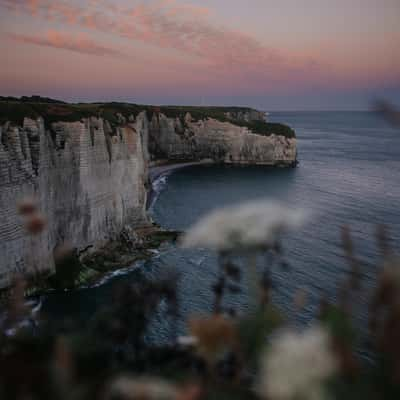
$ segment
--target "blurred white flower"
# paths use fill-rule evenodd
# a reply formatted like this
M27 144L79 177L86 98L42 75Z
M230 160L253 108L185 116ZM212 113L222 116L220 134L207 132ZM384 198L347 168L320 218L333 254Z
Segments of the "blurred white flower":
M177 388L165 381L151 378L136 378L125 376L120 376L113 381L109 386L106 392L105 399L108 400L114 399L133 400L137 399L156 400L173 400L177 398L178 392Z
M324 381L335 373L337 369L337 363L335 357L330 348L330 338L326 330L318 326L309 328L302 333L288 332L282 334L273 340L270 348L266 350L261 361L261 365L258 388L260 395L264 398L275 400L305 399L310 400L321 400L326 398L323 385Z
M282 232L299 227L304 221L306 217L306 213L302 210L293 210L281 204L269 201L255 201L236 206L227 207L213 212L196 223L184 236L181 243L183 247L203 247L221 251L235 251L252 250L266 247L272 245L277 238Z
M190 347L194 346L198 343L198 339L194 336L179 336L177 339L177 344L183 347Z

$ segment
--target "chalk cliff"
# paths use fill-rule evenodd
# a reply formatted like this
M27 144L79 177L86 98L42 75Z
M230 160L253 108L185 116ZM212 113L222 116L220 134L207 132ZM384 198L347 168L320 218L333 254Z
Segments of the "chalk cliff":
M0 288L8 286L15 273L28 274L35 272L54 269L54 254L59 246L67 244L80 250L89 247L94 251L118 236L125 226L136 227L147 224L146 201L149 161L165 160L176 161L211 159L217 162L292 166L296 161L296 140L293 130L283 125L265 123L265 113L245 108L150 107L118 103L70 104L28 99L18 101L12 98L0 99ZM41 212L48 222L46 228L37 235L28 234L24 226L24 220L17 210L19 202L27 198L36 198Z
M147 173L147 119L143 111L134 121L117 128L113 133L108 122L94 117L76 122L57 122L52 124L50 130L45 130L43 119L34 120L25 118L22 127L6 124L0 128L0 287L7 286L15 273L30 273L54 268L54 249L66 243L80 249L90 246L97 248L117 235L126 224L136 225L145 223L147 219L145 210ZM23 219L17 212L17 205L23 198L36 198L42 213L49 222L43 232L37 235L28 235L23 225Z
M153 157L179 161L198 160L207 158L217 162L237 164L253 164L290 166L296 163L296 138L273 134L267 136L255 133L246 126L240 126L235 124L236 119L231 121L221 121L210 118L194 121L188 112L183 121L179 118L168 118L163 113L153 114L150 124L150 151Z

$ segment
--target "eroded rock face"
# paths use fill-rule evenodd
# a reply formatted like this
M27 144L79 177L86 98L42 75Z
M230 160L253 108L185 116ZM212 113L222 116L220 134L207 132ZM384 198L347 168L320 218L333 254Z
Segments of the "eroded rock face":
M0 129L0 287L6 287L16 273L25 274L54 268L54 249L65 244L81 249L91 246L94 250L117 236L127 223L136 226L144 224L147 220L145 207L148 157L147 148L148 123L145 113L140 113L134 121L125 122L113 132L108 122L97 118L86 119L80 122L58 122L51 125L51 129L45 129L43 120L25 119L22 127L5 124ZM18 214L17 207L19 202L27 198L35 199L47 223L45 229L37 235L28 234L24 226L24 218Z
M213 119L193 121L188 113L184 120L167 118L164 114L154 114L150 124L150 151L153 157L181 161L209 159L219 162L241 164L284 165L295 165L297 152L296 147L296 139L275 135L265 136L253 133L245 127L238 126L230 122L223 122Z
M166 159L172 161L192 161L208 159L218 162L244 164L282 165L289 166L296 162L296 139L276 135L264 136L252 133L248 128L235 125L234 121L255 121L264 119L264 113L255 111L226 116L229 122L222 122L211 118L194 121L189 113L183 118L168 118L160 112L154 112L149 123L144 111L135 116L117 115L117 127L112 128L107 120L95 117L85 118L77 122L56 122L47 127L41 118L34 120L25 118L21 127L8 122L0 126L0 288L8 286L16 274L25 275L47 270L54 270L54 255L58 249L66 246L74 248L79 252L84 249L96 250L125 231L127 226L135 228L148 223L146 212L146 186L148 181L149 149L153 160ZM28 233L24 225L24 218L18 212L18 204L26 198L35 199L47 224L43 231L35 235Z

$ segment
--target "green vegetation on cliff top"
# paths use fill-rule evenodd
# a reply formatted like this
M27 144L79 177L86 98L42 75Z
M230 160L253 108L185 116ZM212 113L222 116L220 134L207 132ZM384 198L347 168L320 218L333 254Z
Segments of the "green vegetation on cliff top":
M295 132L287 125L276 123L270 123L260 120L246 121L242 119L228 119L226 113L230 113L234 116L240 113L252 112L256 110L246 107L209 107L187 106L154 106L115 102L101 103L68 103L38 96L16 98L0 96L0 125L8 121L20 125L25 117L34 118L42 117L47 125L57 121L72 122L93 116L105 118L113 125L118 125L118 113L128 120L129 116L137 116L140 112L145 111L150 119L156 113L162 113L171 118L179 118L183 120L185 115L189 112L194 120L199 120L211 118L224 122L229 122L246 127L255 133L267 136L274 134L291 138L295 137Z

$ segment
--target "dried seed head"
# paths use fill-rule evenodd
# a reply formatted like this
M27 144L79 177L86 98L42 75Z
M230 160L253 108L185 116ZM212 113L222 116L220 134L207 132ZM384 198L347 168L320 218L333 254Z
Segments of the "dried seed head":
M196 400L202 397L202 387L197 384L189 384L179 390L176 400Z
M46 221L45 219L40 213L36 212L29 217L25 225L28 232L35 235L41 233L45 227L46 225Z
M17 206L18 212L20 215L27 216L32 214L36 212L37 210L37 205L36 201L32 198L26 198L19 202Z
M192 335L197 338L198 342L197 348L199 352L207 361L212 362L223 351L228 347L233 347L236 341L236 331L232 321L220 315L216 315L208 318L201 318L191 319L189 322L189 329Z

